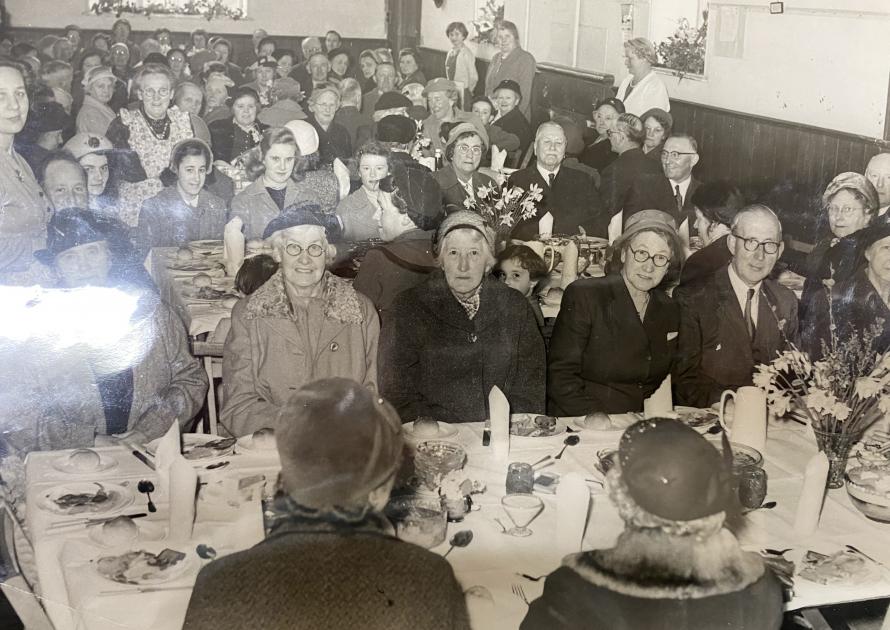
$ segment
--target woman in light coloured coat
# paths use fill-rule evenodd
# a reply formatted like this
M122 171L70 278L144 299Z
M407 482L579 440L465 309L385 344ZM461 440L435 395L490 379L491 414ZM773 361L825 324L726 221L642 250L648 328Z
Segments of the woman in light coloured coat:
M468 34L468 30L462 22L452 22L447 27L446 34L453 46L446 56L445 68L446 78L463 86L462 105L464 109L469 109L471 99L478 81L478 75L475 56L471 50L464 44Z
M281 269L252 295L241 300L232 311L232 326L224 348L223 375L226 395L220 421L229 433L239 437L270 426L288 399L303 385L321 378L334 377L351 378L376 391L379 321L374 305L368 298L354 290L348 282L333 275L326 269L337 252L328 241L328 232L314 212L299 207L288 210L267 226L264 235L273 248L273 255Z

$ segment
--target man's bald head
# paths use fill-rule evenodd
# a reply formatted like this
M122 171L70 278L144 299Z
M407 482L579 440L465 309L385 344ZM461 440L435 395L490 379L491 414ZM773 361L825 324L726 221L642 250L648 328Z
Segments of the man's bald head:
M871 158L867 166L865 173L866 178L873 184L877 191L879 196L879 205L882 209L890 204L890 153L880 153Z

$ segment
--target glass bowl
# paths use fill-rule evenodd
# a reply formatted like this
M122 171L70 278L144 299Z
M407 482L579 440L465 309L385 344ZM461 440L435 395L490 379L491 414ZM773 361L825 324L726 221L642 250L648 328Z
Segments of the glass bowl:
M853 505L868 518L883 523L890 523L890 465L865 465L855 467L848 470L845 476L847 492Z
M461 469L466 461L466 452L462 447L451 442L436 440L429 440L418 443L414 457L415 472L419 480L430 490L437 490L441 483L442 478L450 472Z
M408 495L399 497L393 497L386 506L385 513L392 524L399 539L409 542L428 549L441 544L446 539L447 521L447 512L443 507L441 498L436 495Z

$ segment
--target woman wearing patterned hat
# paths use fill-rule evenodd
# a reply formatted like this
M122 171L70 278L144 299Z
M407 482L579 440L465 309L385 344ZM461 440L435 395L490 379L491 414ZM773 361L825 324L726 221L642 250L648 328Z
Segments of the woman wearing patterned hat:
M572 554L564 558L561 567L547 576L542 597L532 602L520 630L567 630L581 627L592 630L689 630L724 628L736 630L777 630L782 626L783 608L781 584L757 553L743 551L735 535L725 525L727 513L732 511L731 453L722 453L693 429L674 419L654 419L637 422L625 431L605 480L607 493L626 526L613 547Z

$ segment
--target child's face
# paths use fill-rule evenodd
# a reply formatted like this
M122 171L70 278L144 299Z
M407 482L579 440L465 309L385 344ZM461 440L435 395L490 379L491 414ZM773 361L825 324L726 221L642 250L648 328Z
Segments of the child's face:
M516 258L503 261L500 265L502 281L508 286L518 291L527 298L531 296L536 283L530 279L529 271L521 266Z

